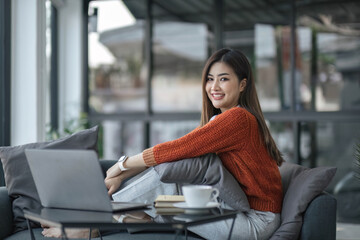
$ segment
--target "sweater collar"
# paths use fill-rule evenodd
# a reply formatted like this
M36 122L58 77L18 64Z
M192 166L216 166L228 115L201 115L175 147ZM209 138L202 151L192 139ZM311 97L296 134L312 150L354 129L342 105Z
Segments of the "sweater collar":
M209 122L215 119L217 115L220 115L218 114L214 115L213 115L209 121ZM240 107L240 105L235 106L238 107Z

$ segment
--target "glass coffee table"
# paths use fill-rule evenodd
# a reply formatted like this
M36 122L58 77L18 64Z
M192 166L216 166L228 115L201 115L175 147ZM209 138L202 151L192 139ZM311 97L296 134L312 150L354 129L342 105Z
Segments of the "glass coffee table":
M145 209L119 212L113 213L89 211L84 211L61 209L57 209L43 208L37 211L24 210L24 215L27 220L31 239L36 240L31 226L30 221L37 222L50 226L57 227L61 229L63 239L67 239L65 228L89 228L90 233L94 229L98 229L102 240L101 231L108 230L117 230L136 229L156 231L166 230L174 231L174 239L184 234L186 239L188 234L188 227L197 226L208 223L232 219L232 225L229 232L228 239L232 238L231 237L234 224L238 211L228 210L218 208L210 209L206 211L198 212L185 212L157 214L155 207L150 207ZM91 233L89 238L91 240Z

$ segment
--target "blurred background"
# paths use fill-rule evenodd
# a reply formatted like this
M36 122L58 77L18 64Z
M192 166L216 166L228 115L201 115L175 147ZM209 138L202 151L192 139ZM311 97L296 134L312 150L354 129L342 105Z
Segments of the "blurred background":
M0 25L2 45L0 51L1 116L0 145L15 145L58 138L93 125L100 125L99 154L103 159L117 159L123 154L135 154L150 146L182 136L199 125L201 106L201 72L207 58L217 49L224 47L238 49L247 55L252 65L261 106L272 134L285 159L308 167L335 166L339 169L327 191L335 195L338 201L338 239L356 239L349 229L357 229L360 223L360 180L355 176L359 169L357 155L360 151L360 1L356 0L107 0L100 1L80 0L4 0L0 5L2 15Z

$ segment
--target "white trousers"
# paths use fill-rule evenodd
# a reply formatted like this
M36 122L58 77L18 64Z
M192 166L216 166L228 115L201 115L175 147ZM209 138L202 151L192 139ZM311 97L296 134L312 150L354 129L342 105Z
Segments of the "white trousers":
M180 194L179 190L176 184L162 183L157 172L152 167L125 182L121 187L119 191L113 194L113 199L117 201L127 201L149 203L153 203L156 197L163 194L168 195ZM280 214L276 214L271 212L263 212L250 209L250 212L237 214L233 230L231 239L258 240L269 239L275 231L280 225ZM223 239L227 239L233 221L232 219L201 225L202 226L190 227L188 230L206 239L212 239L216 240ZM232 209L225 203L220 200L222 208ZM156 214L153 212L146 212L154 218Z

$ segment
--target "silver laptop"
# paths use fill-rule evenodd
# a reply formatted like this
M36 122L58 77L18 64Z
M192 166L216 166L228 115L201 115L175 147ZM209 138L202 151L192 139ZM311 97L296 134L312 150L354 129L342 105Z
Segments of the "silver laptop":
M101 168L97 155L94 150L55 150L33 149L26 149L25 152L30 168L39 196L42 206L49 208L58 208L82 210L101 211L109 212L145 208L148 204L138 203L126 203L112 202L108 194Z

